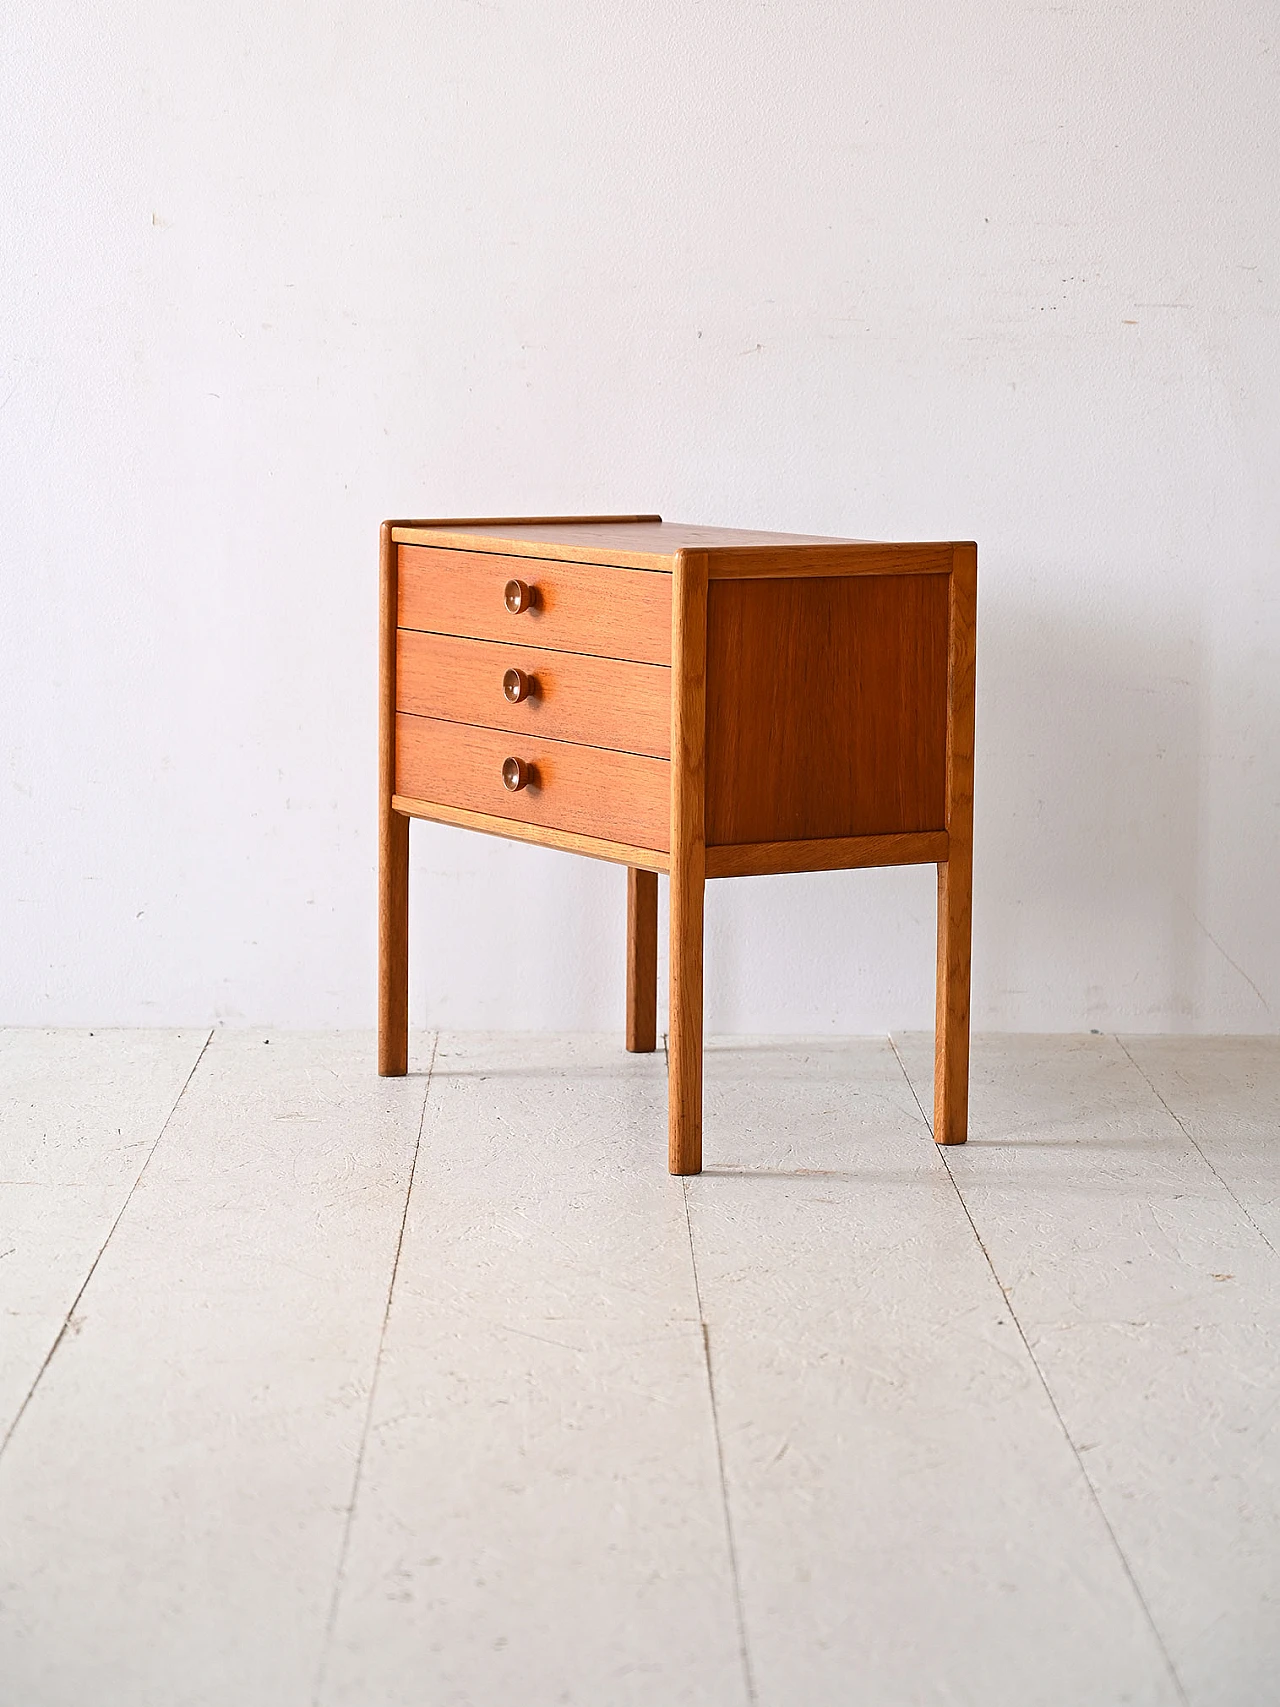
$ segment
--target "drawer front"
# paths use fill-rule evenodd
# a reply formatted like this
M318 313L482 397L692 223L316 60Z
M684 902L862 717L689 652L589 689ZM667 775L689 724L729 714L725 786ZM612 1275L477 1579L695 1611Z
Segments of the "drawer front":
M396 710L440 719L667 758L670 750L670 669L666 667L400 629L397 636ZM504 677L513 670L523 678L512 685L525 696L513 703L504 691Z
M670 763L644 756L398 713L396 720L396 792L402 796L660 851L669 849ZM530 784L514 793L503 786L502 769L506 758L520 758L531 770Z
M398 547L398 624L405 628L664 665L671 663L671 575L658 572L403 545ZM513 579L521 582L533 593L530 606L514 614L505 603L504 590Z

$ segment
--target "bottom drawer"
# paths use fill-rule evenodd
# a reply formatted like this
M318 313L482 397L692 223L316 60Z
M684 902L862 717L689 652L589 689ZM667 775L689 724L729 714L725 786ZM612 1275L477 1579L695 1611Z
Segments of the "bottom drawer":
M503 732L399 712L396 718L396 792L400 796L660 851L669 849L670 766L667 761L623 752ZM528 784L515 792L502 781L505 760L520 759L528 771Z

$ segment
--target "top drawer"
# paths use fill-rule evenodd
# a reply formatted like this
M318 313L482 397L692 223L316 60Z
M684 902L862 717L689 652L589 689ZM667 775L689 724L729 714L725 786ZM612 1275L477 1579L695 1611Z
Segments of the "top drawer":
M406 545L398 546L398 625L405 628L664 665L671 663L671 577L668 573ZM516 580L528 591L512 601L525 607L514 611L508 606L504 590Z

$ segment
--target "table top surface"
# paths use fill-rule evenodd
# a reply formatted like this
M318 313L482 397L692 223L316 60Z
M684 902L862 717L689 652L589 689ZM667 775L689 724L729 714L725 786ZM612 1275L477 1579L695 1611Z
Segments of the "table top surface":
M519 555L569 558L669 569L677 553L703 551L727 557L765 553L808 553L825 548L862 547L892 551L918 549L915 543L902 546L837 537L717 527L663 521L657 516L614 517L428 520L391 523L395 542Z

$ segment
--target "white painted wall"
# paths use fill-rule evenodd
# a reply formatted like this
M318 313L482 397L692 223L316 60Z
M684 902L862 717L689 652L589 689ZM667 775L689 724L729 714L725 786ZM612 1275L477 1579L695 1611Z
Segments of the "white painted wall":
M1273 0L1113 4L570 3L105 5L9 0L0 70L1 1017L10 1021L365 1023L373 1011L375 531L384 514L657 509L669 518L880 537L977 537L980 582L975 1022L984 1027L1274 1030L1280 1013L1280 678L1280 236L1280 15ZM415 1016L460 1025L611 1027L620 1024L623 874L610 868L421 825L414 829ZM715 1029L865 1030L931 1021L933 873L920 870L743 881L711 889L707 1018Z

